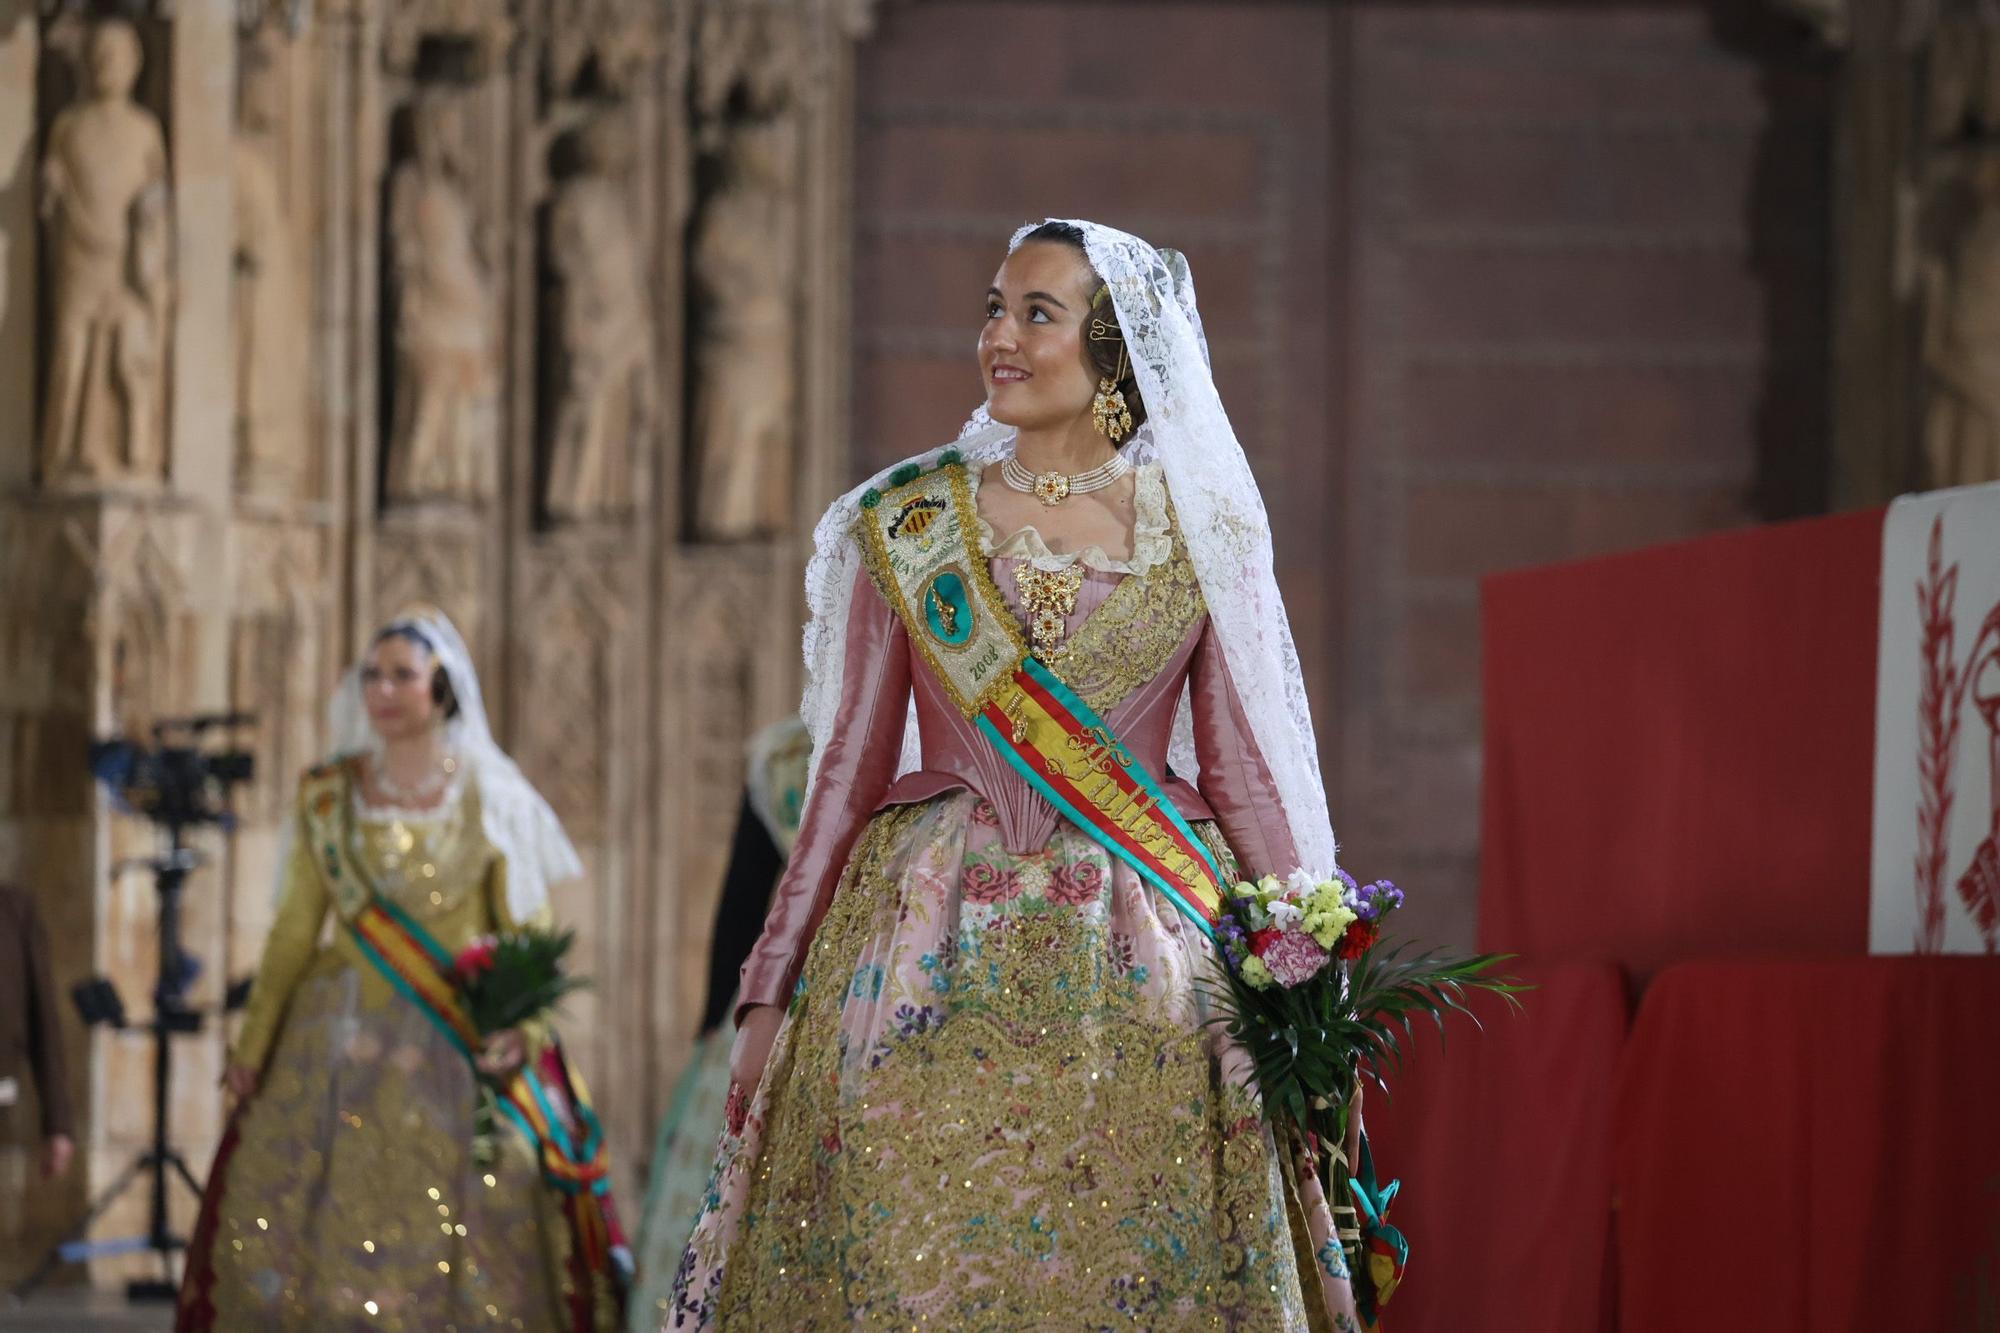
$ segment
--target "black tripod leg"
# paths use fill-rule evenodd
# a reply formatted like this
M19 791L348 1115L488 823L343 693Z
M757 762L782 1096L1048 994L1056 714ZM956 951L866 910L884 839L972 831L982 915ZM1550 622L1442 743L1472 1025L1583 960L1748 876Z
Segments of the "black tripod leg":
M12 1296L22 1300L39 1288L62 1262L61 1250L66 1246L83 1240L96 1220L137 1180L140 1171L149 1164L150 1156L143 1154L129 1165L121 1174L89 1207L77 1224L48 1250L34 1271L12 1289Z
M167 1160L198 1199L204 1197L204 1186L197 1179L186 1162L178 1153L169 1152Z

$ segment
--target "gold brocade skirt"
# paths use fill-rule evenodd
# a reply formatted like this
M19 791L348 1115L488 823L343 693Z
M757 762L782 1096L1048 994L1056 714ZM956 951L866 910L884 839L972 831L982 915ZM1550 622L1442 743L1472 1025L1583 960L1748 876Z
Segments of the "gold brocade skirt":
M701 1218L678 1272L669 1329L828 1330L839 1328L1302 1330L1327 1326L1316 1263L1285 1168L1246 1082L1247 1058L1206 1022L1212 947L1132 872L1067 825L1038 854L1006 852L990 807L969 792L879 814L859 841L817 937L760 1089L734 1101Z
M467 1060L414 1005L397 995L372 1001L357 972L344 968L311 974L294 996L259 1090L237 1116L212 1172L181 1298L181 1330L407 1330L412 1333L483 1329L569 1331L570 1229L558 1195L547 1187L520 1137L502 1128L486 1161L474 1149L475 1087Z

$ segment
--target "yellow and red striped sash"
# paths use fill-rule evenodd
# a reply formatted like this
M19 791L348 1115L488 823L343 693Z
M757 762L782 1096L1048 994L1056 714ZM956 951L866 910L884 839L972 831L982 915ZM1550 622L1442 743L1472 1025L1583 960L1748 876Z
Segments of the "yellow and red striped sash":
M1224 903L1219 866L1160 785L1087 703L1028 650L1019 625L991 577L986 555L978 546L975 504L963 465L949 451L930 473L906 467L891 477L891 490L864 494L858 532L870 574L904 624L916 649L965 715L1009 764L1075 826L1131 866L1202 932L1212 936Z
M503 1082L489 1078L475 1067L484 1036L470 1014L455 976L453 955L407 912L375 891L351 856L346 835L349 769L337 764L312 771L306 780L305 831L345 924L360 951L392 987L422 1013L474 1067L474 1077L492 1091L501 1114L523 1135L546 1182L565 1195L583 1274L606 1276L614 1292L622 1289L622 1265L615 1261L624 1243L610 1195L609 1154L603 1131L581 1076L568 1065L559 1044L553 1041L532 1061ZM587 1313L588 1289L578 1287L578 1309Z

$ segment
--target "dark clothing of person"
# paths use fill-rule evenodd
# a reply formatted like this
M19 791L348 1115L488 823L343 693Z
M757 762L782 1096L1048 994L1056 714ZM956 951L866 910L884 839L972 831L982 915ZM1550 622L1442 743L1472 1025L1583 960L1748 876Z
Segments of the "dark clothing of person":
M0 883L0 1079L15 1078L24 1086L32 1079L40 1103L42 1137L73 1134L73 1123L47 937L32 899L23 889Z
M729 1018L739 983L739 971L761 934L773 887L784 868L784 856L746 794L741 805L728 865L713 924L710 976L700 1031L706 1035Z

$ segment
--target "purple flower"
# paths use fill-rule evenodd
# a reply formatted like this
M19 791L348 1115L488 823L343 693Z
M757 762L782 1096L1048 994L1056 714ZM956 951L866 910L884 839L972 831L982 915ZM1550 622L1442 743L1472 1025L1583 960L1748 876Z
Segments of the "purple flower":
M1356 889L1353 896L1355 910L1361 921L1374 923L1404 904L1404 893L1389 880L1380 880Z
M1216 937L1225 959L1232 971L1239 970L1249 948L1246 932L1234 917L1225 913L1219 923Z

